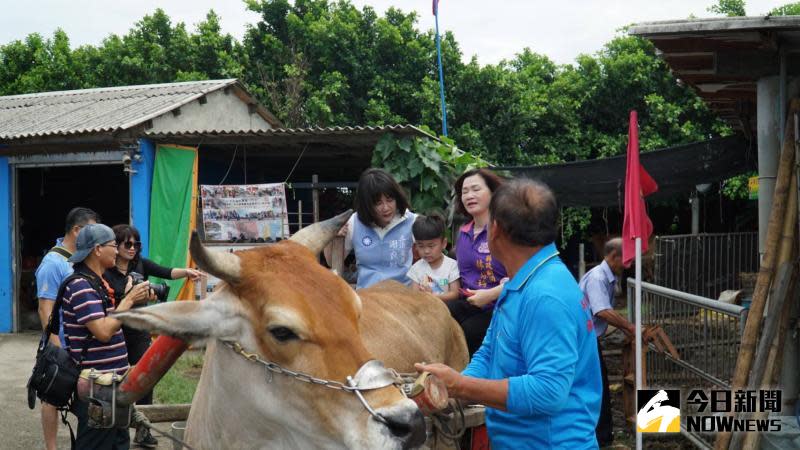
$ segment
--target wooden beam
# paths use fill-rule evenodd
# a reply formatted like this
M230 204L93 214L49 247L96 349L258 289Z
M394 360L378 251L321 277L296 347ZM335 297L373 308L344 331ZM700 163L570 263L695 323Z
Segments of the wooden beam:
M678 52L674 53L666 53L661 56L673 71L684 73L687 71L708 71L713 74L716 66L714 52Z
M154 404L152 405L136 405L136 409L144 413L150 422L154 423L183 421L187 420L191 404Z

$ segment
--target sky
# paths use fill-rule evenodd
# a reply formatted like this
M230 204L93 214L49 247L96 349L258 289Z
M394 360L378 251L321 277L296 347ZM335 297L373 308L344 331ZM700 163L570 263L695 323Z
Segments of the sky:
M493 64L505 59L509 59L526 47L545 55L560 64L572 63L580 53L594 53L615 36L620 28L630 24L652 21L685 19L692 15L699 17L712 17L707 8L716 2L711 0L505 0L492 2L484 0L440 0L440 30L452 31L460 45L465 61L476 55L480 64ZM65 30L73 46L86 44L99 45L108 34L124 34L142 17L160 7L176 22L184 22L191 31L212 7L220 17L223 30L241 40L247 25L258 21L259 15L248 11L241 0L51 0L0 0L0 44L23 38L30 33L38 32L48 38L59 27ZM380 13L392 6L418 13L418 27L423 30L434 28L431 0L350 0L357 6L369 5ZM794 0L748 0L745 7L749 16L762 15L770 10Z

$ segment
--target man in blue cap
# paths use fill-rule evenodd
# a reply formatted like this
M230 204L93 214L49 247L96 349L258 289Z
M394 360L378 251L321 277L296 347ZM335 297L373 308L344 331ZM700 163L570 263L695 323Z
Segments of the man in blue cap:
M147 281L132 287L129 280L125 293L114 293L102 276L105 270L114 266L117 254L117 246L114 233L108 226L101 224L87 224L79 233L76 242L76 250L68 261L73 263L74 275L66 280L66 284L63 288L63 308L65 347L82 369L93 369L102 373L112 372L122 375L129 369L127 350L120 322L107 314L113 311L126 311L136 303L145 302L152 296ZM95 429L88 426L87 403L77 400L73 410L78 418L78 430L75 443L77 449L128 449L130 445L128 428Z

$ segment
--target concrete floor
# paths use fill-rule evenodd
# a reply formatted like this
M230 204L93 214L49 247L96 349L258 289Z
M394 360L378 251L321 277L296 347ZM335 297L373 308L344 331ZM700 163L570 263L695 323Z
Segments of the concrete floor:
M33 366L39 335L34 333L23 334L0 334L0 359L2 366L0 373L0 430L0 450L31 450L44 448L40 418L39 405L33 410L28 408L26 384ZM58 435L58 449L70 449L69 429L61 423ZM159 440L158 450L172 450L172 441L154 434ZM169 429L170 424L155 424L156 428L165 431ZM75 431L77 422L74 416L69 417ZM130 436L133 438L133 429Z

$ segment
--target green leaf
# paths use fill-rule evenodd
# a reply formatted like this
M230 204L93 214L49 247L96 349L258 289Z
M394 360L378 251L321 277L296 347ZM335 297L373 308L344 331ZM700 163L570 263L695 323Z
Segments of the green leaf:
M406 152L410 152L412 148L412 142L410 138L406 137L405 137L396 142L396 143L398 147Z
M408 171L411 178L419 176L423 171L425 167L420 159L412 158L408 164Z

